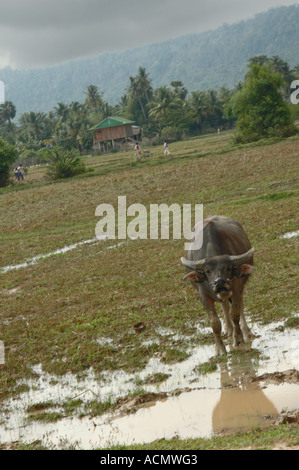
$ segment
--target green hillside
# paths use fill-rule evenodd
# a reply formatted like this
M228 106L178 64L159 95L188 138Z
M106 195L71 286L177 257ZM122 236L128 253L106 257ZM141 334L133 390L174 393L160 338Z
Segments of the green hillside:
M89 84L94 84L103 92L105 100L112 104L116 104L129 85L129 76L136 74L139 66L145 67L153 82L154 87L168 84L173 80L181 80L189 91L204 90L224 86L233 87L238 81L243 79L248 59L254 55L265 54L269 56L277 55L288 62L291 67L299 63L298 35L299 13L298 5L272 9L265 13L259 14L252 19L231 25L224 25L216 30L198 34L192 34L166 41L119 52L107 53L92 58L75 60L58 66L38 69L14 70L8 67L0 71L0 79L5 82L6 99L15 103L18 115L28 111L49 111L59 102L83 101L86 89Z

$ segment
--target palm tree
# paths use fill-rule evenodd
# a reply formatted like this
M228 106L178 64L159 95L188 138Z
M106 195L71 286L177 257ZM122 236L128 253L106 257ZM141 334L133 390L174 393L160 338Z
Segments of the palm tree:
M87 131L89 124L86 107L82 104L78 102L72 102L68 107L67 117L64 122L60 122L56 129L54 139L57 144L61 145L66 148L70 149L76 146L81 153L82 149L82 140Z
M93 85L88 85L86 93L85 91L86 98L84 103L87 108L91 110L97 110L102 108L103 106L102 94L99 91L97 86Z
M117 115L122 115L124 112L125 114L125 108L127 107L128 103L128 96L127 94L123 94L125 95L121 96L119 103L114 108Z
M1 118L4 122L8 122L9 129L12 134L14 133L13 125L12 124L11 120L15 117L16 113L16 108L14 104L10 101L6 101L6 102L0 105L0 120Z
M211 118L214 122L214 124L216 119L216 124L218 128L220 115L222 114L222 108L221 104L218 99L218 96L217 91L212 89L213 90L208 90L207 95L208 109L208 113L209 113Z
M233 90L223 86L223 87L220 88L218 96L218 100L221 107L221 120L230 127L234 124L234 119L231 115L231 108L230 104L235 92Z
M129 77L130 83L130 85L128 89L128 92L131 99L137 99L143 116L144 120L146 120L146 115L143 103L142 102L142 95L140 92L139 86L137 81L136 78L136 77L131 76Z
M129 76L130 81L130 85L128 89L128 94L131 99L137 99L144 119L145 121L147 118L147 114L146 116L144 101L148 104L152 95L152 91L151 80L145 68L139 67L137 76Z
M67 118L69 111L69 106L62 102L58 102L57 106L54 107L55 113L58 119L58 122L65 122Z
M138 71L138 75L136 77L139 91L140 89L140 94L145 96L147 104L148 103L152 94L152 88L151 84L152 80L150 79L149 75L144 67L139 67Z
M33 141L37 143L43 138L43 133L45 129L46 123L46 114L39 112L34 112L30 111L32 112L27 112L22 114L20 121L21 129L26 137L28 142Z
M175 124L173 120L171 115L181 107L183 103L181 99L177 96L166 86L163 86L155 90L154 98L152 102L149 103L150 107L149 115L156 123L158 127L159 133L161 133L162 128L166 126Z
M202 91L195 91L191 93L191 96L189 100L189 105L193 113L195 122L202 132L204 126L204 122L207 118L208 114L208 102L206 93Z
M113 108L108 104L110 103L106 102L104 104L103 102L102 113L104 118L111 116L113 113Z
M273 56L270 61L271 66L274 71L279 73L282 77L286 84L287 85L283 87L282 92L286 100L288 100L291 94L290 85L293 79L293 71L291 71L288 63L280 58L279 56Z
M290 84L292 80L292 74L288 63L280 58L279 56L273 56L270 61L271 66L276 72L280 73L287 84Z
M170 85L174 88L174 94L183 100L185 100L186 97L188 92L186 88L184 86L182 81L176 80L175 81L171 81Z

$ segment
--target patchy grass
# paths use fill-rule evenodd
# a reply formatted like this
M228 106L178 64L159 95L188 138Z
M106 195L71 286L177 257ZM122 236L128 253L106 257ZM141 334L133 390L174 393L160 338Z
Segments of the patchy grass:
M149 208L150 203L204 204L204 216L219 214L235 217L242 223L255 249L255 272L248 285L245 297L245 312L255 321L269 322L285 318L294 328L299 326L291 317L298 309L296 302L298 257L295 249L298 239L281 239L282 234L298 229L298 139L243 146L231 146L229 134L192 139L170 145L173 158L164 158L161 148L154 148L152 160L136 164L131 152L86 158L86 166L92 166L95 170L83 176L53 183L43 181L44 169L36 169L40 182L27 183L0 191L1 266L17 264L40 254L46 254L70 244L93 238L97 221L95 210L100 203L109 203L117 207L117 195L127 195L127 204L140 203ZM0 299L1 304L0 339L5 343L5 364L0 366L1 385L0 394L2 398L17 390L17 380L32 376L32 366L40 362L44 371L59 374L83 372L91 367L99 374L104 370L140 371L156 353L168 364L185 359L188 355L188 347L194 340L194 328L200 322L208 327L206 315L190 286L183 282L184 270L180 262L183 251L183 240L129 240L115 249L106 249L113 241L81 246L65 254L47 257L33 265L1 274ZM160 327L175 330L182 340L158 333ZM136 335L132 326L140 321L146 322L146 330ZM107 338L113 342L99 342L97 338ZM200 339L210 342L213 337L208 335Z
M137 385L150 384L159 384L166 380L169 376L170 378L170 374L160 373L156 373L154 374L150 374L147 376L146 376L144 380L138 379L136 379L136 383Z
M267 146L239 150L222 155L163 162L160 166L146 167L84 179L67 181L35 188L29 186L24 191L1 194L1 242L4 246L1 265L16 264L29 258L93 236L96 223L95 208L104 201L117 207L117 195L127 195L127 205L138 201L148 207L150 203L203 203L205 216L217 213L232 216L240 220L248 233L255 250L256 272L247 288L246 307L254 319L266 321L290 316L296 309L294 304L297 264L294 250L296 239L284 240L279 237L284 233L298 228L296 178L298 162L296 141L290 140ZM2 370L9 382L11 374L26 370L38 358L47 371L59 373L83 370L91 365L100 370L112 368L141 369L154 352L166 349L166 362L186 357L184 352L171 343L171 338L163 337L161 345L143 346L143 340L156 337L155 326L174 327L183 334L187 322L195 324L204 314L192 290L181 281L184 271L180 263L183 247L182 240L137 240L128 242L116 249L104 250L110 242L84 246L63 255L53 256L27 268L2 274L1 294L3 298L2 311L2 334L7 350L7 364ZM218 148L213 137L177 143L173 152L178 155L211 146L216 150L224 145L223 136ZM132 324L144 320L148 326L141 336L133 335ZM115 346L101 345L94 340L101 336L113 338ZM113 154L111 165L130 155ZM5 296L6 291L16 287L20 288L15 295ZM121 353L126 346L126 357Z
M199 374L206 375L217 370L217 363L213 361L209 361L196 366L195 371Z
M211 438L186 439L182 440L175 438L168 440L161 439L150 444L119 447L115 450L175 450L235 450L239 449L248 450L271 450L275 448L285 450L298 450L299 444L299 438L298 425L283 425L268 429L255 429L249 432L239 432L234 434L230 434L222 436L215 436ZM116 449L110 446L111 451Z
M219 436L213 436L212 438L182 439L175 438L168 440L163 439L142 445L138 444L127 446L110 447L105 450L137 450L142 451L155 450L159 450L169 451L173 450L180 451L196 450L194 451L206 450L298 450L299 446L299 435L298 424L283 424L269 429L255 429L248 432L240 432ZM46 450L48 449L38 440L28 444L24 444L21 442L16 442L9 446L9 450ZM0 450L8 447L0 445ZM70 450L72 446L67 446Z

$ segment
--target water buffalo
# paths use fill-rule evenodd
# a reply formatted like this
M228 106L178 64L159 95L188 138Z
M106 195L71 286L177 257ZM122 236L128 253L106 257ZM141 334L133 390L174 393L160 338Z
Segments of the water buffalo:
M239 222L231 218L222 216L214 216L203 220L203 242L200 249L192 249L192 245L185 258L181 257L181 261L188 271L183 279L188 281L197 289L201 301L208 314L215 339L217 355L226 354L226 349L221 336L221 324L216 311L215 302L220 302L223 311L227 336L233 336L233 346L237 346L247 340L251 335L243 313L243 294L244 286L250 274L253 270L253 250L247 236Z

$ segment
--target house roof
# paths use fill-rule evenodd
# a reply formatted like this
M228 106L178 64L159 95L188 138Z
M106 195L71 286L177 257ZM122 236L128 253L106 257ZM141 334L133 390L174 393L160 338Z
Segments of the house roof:
M116 116L114 117L108 117L95 126L90 129L90 130L94 130L112 127L123 125L134 124L134 121L131 121L122 117L118 117Z

